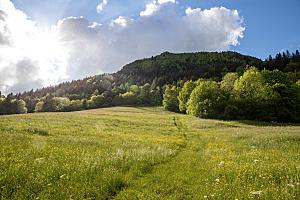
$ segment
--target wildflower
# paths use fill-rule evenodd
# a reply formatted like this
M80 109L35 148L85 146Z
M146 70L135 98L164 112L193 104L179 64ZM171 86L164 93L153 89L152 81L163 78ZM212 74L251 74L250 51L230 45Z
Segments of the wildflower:
M218 178L214 180L217 182L219 182L221 180Z
M36 158L35 161L39 163L40 163L44 162L45 158L41 157L42 158Z
M221 167L225 166L225 162L221 161L218 165L220 167Z
M60 176L61 179L65 177L67 175L64 174Z
M204 197L205 198L207 198L206 194Z
M262 191L252 191L254 192L250 192L250 194L255 195L261 195Z

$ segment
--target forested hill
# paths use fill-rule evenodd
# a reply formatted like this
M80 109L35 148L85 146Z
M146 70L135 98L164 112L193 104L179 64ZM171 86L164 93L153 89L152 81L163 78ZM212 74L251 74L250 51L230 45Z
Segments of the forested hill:
M238 71L243 72L247 65L252 66L263 67L263 62L255 57L247 56L234 52L229 51L220 53L216 52L181 53L177 54L166 52L154 57L135 61L134 62L124 66L121 70L114 75L118 84L126 82L141 85L155 81L158 85L162 86L168 83L176 82L179 80L195 80L199 78L215 78L219 79L227 73Z
M114 92L126 90L129 85L142 85L149 83L153 87L176 83L180 80L195 80L201 78L209 78L220 79L228 72L239 71L241 75L248 66L254 66L260 69L263 68L263 61L257 58L240 54L236 52L229 51L220 53L216 52L181 53L177 53L177 54L166 52L154 57L138 60L126 65L118 72L111 74L107 74L97 75L79 80L74 80L70 82L65 82L53 87L42 88L35 91L33 90L25 92L21 95L22 98L29 96L32 98L40 98L49 94L54 94L54 96L68 96L71 100L76 99L90 98L94 94L98 94L115 89Z
M0 114L7 114L31 112L70 111L96 108L120 105L161 105L165 86L169 84L175 85L180 88L187 81L195 81L201 78L221 81L224 76L231 72L237 72L236 75L241 76L249 69L253 66L260 70L278 70L285 74L284 76L295 84L300 78L300 55L298 50L292 54L287 51L283 53L278 53L274 58L270 57L264 61L257 58L230 51L224 52L179 53L177 54L166 52L154 57L138 60L126 65L119 71L115 73L98 75L53 86L16 94L10 94L5 97L0 93Z

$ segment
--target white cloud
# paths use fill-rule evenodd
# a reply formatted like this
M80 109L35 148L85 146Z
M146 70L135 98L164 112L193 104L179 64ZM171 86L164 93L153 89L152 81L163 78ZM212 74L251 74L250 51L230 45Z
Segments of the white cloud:
M232 45L237 45L244 32L242 18L236 10L230 10L223 7L204 10L188 8L185 15L180 14L176 9L174 1L156 1L160 8L146 17L139 17L135 19L131 19L125 16L120 16L110 22L103 24L89 21L83 17L70 17L59 20L57 24L46 30L42 29L33 21L28 19L22 11L16 9L9 0L0 0L0 90L6 93L11 91L15 92L55 84L61 81L76 79L105 72L115 72L124 65L134 60L158 54L164 51L177 52L216 51L227 50Z
M124 27L125 27L129 24L128 23L132 21L132 20L127 18L123 16L119 16L119 17L113 20L112 22L112 26L114 25L118 25Z
M140 16L150 16L152 15L160 9L163 4L170 3L176 3L176 1L174 0L155 0L151 2L147 4L146 3L146 7L145 10L140 12Z
M154 1L150 3L146 5L146 6L145 10L140 12L140 16L149 16L151 15L159 9L159 4L155 1Z
M66 69L68 52L63 46L59 40L55 31L50 28L48 30L40 29L34 21L28 19L25 13L16 9L12 3L8 0L0 0L0 14L1 12L0 23L0 90L6 92L10 91L17 92L25 89L29 89L51 84L56 83L67 78Z
M96 8L97 13L101 13L107 5L108 3L108 1L106 0L104 0L98 4Z
M176 3L176 1L174 0L158 0L159 5L160 4L171 3Z

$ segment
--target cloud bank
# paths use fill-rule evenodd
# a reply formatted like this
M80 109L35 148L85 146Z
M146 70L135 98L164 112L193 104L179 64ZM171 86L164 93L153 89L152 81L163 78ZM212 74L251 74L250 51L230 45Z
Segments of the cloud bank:
M203 10L199 8L186 8L183 15L179 10L175 0L158 0L146 5L145 10L140 12L140 17L133 19L124 16L120 16L105 24L101 24L87 20L83 17L70 17L60 20L48 29L41 29L35 21L29 20L26 14L19 10L8 0L0 0L0 90L5 93L22 91L43 86L56 84L61 81L74 79L105 72L114 72L133 60L158 54L165 51L176 52L215 51L228 50L230 46L239 44L239 39L243 37L244 28L242 19L237 10L231 10L223 7L219 7ZM155 5L155 10L151 8L150 4Z

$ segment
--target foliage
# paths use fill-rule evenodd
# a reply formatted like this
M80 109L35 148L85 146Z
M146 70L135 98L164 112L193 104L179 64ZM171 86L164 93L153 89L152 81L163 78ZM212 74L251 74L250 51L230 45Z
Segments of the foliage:
M6 98L0 98L0 114L22 114L27 113L26 102L21 99L19 100L15 99L11 99L10 97Z
M182 88L179 93L178 98L179 104L179 108L180 112L186 112L187 107L187 103L189 99L192 92L196 86L196 83L192 81L189 81L185 82Z
M187 104L187 113L192 115L194 116L206 118L218 118L220 115L220 106L222 99L222 95L221 90L218 83L214 81L208 80L202 80L197 83L197 85L191 94Z
M182 89L177 100L172 101L173 107L166 108L186 113L188 99L194 87L191 83L202 78L214 80L220 84L221 98L217 113L225 112L219 115L211 114L217 118L234 119L258 119L272 121L296 121L300 118L296 117L299 103L297 88L295 84L300 78L299 64L300 60L299 50L294 53L285 52L277 54L275 58L271 57L264 62L256 58L229 51L230 52L209 52L174 54L166 52L148 59L138 60L125 66L119 72L112 74L104 74L63 83L53 87L48 87L15 94L10 94L5 97L0 93L0 98L5 99L0 102L0 114L10 114L19 113L17 101L22 99L26 104L27 112L59 112L106 107L121 105L161 105L163 101L163 92L166 85L171 84ZM248 66L256 66L256 71L252 68ZM270 110L275 106L277 111ZM184 83L190 80L190 85ZM22 109L21 113L26 112Z
M40 101L36 104L35 109L34 111L37 112L42 112L43 110L44 102L42 101Z
M27 113L26 102L21 99L16 101L17 106L16 111L17 114L22 114Z
M210 118L233 119L245 119L269 121L288 122L300 122L300 87L290 78L290 74L276 70L272 71L266 70L259 71L257 68L251 67L243 73L243 75L239 77L236 73L229 73L224 76L222 81L220 83L211 80L199 79L196 84L197 85L192 91L190 95L187 89L192 82L193 81L187 81L178 95L180 110L183 111L184 102L187 102L187 113L199 117Z
M227 73L223 78L220 84L220 86L222 90L223 91L228 94L229 93L231 93L234 87L234 84L235 82L239 77L237 73Z
M179 102L178 100L179 90L176 86L168 85L167 85L165 89L165 91L163 95L163 106L166 110L178 112L179 110Z
M104 107L106 102L105 102L106 100L103 94L102 95L98 95L94 96L91 97L91 101L93 101L93 102L95 106L95 107L100 108L100 107Z
M71 111L78 111L83 109L83 101L81 100L74 100L70 101L69 111L70 110Z
M226 72L235 72L238 67L247 65L262 66L262 61L256 58L242 55L238 53L229 51L220 53L214 52L187 53L177 54L166 52L154 57L146 59L138 60L123 67L124 68L115 74L117 83L120 84L127 81L136 84L140 84L151 83L155 81L157 85L162 86L176 82L179 80L196 80L200 78L209 78L216 77L220 79Z

